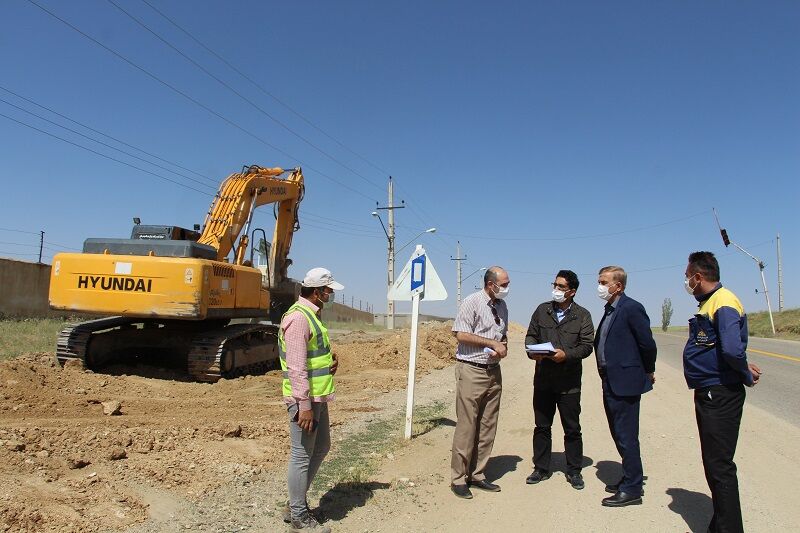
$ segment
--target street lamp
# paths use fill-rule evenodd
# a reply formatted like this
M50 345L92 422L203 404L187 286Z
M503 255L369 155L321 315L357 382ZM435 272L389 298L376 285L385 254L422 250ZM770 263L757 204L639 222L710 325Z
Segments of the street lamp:
M374 211L370 214L378 219L384 232L388 242L387 265L387 314L386 325L387 329L394 330L394 301L388 297L388 292L394 284L394 263L396 251L394 245L395 239L394 228L390 219L390 227L388 232L378 211ZM400 250L405 248L420 236L426 233L432 233L436 231L436 228L430 228L415 236L413 240L401 247Z
M423 235L427 233L435 233L437 228L433 227L425 230L421 232L403 246L396 250L396 253L401 251L405 248L411 244L418 238Z

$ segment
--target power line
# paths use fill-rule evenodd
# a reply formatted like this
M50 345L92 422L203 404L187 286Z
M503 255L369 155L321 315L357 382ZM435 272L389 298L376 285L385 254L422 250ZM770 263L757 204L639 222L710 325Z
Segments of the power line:
M218 77L156 32L130 13L117 4L114 0L106 0L129 18L182 57L244 101L284 129L316 150L327 157L331 160L378 189L382 190L379 186L355 170L351 168L291 128L276 117L271 114L223 80Z
M268 147L301 164L311 170L358 195L370 200L374 200L360 191L342 182L323 172L303 163L297 158L293 156L231 120L174 86L124 56L81 30L69 22L42 6L34 0L27 1L90 41L164 86L235 128Z
M216 190L216 189L205 183L186 175L145 159L136 155L103 142L68 127L59 124L46 118L0 98L0 101L23 112L84 138L113 150L121 153L133 158L189 180L201 186Z
M0 85L0 89L18 98L47 111L66 120L118 143L138 151L158 160L164 162L208 180L216 185L217 181L208 176L161 157L145 150L128 143L109 134L103 132L67 116L49 107L43 105L31 99L13 91L4 86Z
M443 234L457 237L484 240L509 241L560 241L590 239L613 236L642 231L681 222L707 214L709 210L705 210L687 216L658 223L651 225L613 232L598 234L592 234L562 237L503 237L491 236L471 235L443 232Z
M227 66L262 92L306 123L343 148L359 158L377 170L385 175L391 174L368 159L344 144L302 114L297 111L269 91L215 51L198 39L191 33L154 6L147 0L141 0L148 6L171 24Z
M199 193L208 196L210 195L206 192L166 177L113 157L84 146L46 131L1 113L0 116L25 127L29 128L38 132L87 151L99 156L133 168L174 184Z
M41 234L38 232L33 232L24 230L8 228L4 228L0 227L0 231L4 231L22 233L28 234L35 235L39 236Z

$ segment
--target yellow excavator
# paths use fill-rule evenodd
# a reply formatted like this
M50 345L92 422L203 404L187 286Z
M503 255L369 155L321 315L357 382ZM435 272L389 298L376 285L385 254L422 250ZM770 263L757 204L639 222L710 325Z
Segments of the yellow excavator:
M277 364L277 322L299 293L299 284L288 276L288 255L294 232L299 229L298 208L304 194L304 181L301 169L264 168L253 165L229 176L220 186L201 229L196 225L194 231L174 226L141 225L137 219L130 239L88 238L81 253L58 253L53 259L48 300L52 309L105 317L69 326L60 333L57 343L57 359L62 363L78 359L88 368L96 369L114 363L135 360L177 361L195 380L211 382L240 375L265 372ZM274 204L276 222L271 245L263 229L250 230L254 209L265 204ZM260 235L256 247L250 244Z

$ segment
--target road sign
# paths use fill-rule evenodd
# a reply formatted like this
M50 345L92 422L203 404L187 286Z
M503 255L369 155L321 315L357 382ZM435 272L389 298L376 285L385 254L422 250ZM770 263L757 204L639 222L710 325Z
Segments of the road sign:
M447 292L432 263L421 245L417 245L416 249L388 292L388 298L392 300L411 301L413 294L420 294L421 300L432 301L446 300Z

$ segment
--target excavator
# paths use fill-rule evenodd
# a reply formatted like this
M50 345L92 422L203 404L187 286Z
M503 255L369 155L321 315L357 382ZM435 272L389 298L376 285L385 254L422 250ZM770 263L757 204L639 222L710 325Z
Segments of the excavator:
M288 276L288 255L294 233L299 229L298 208L305 192L302 169L266 168L250 165L224 179L209 209L202 228L195 224L194 231L174 226L141 225L137 218L130 239L86 238L82 253L60 253L54 256L50 279L49 302L51 309L104 317L68 326L58 336L56 354L61 364L78 359L86 368L95 369L130 360L170 360L173 366L183 367L194 380L208 382L247 374L262 373L276 366L278 321L299 294L299 284ZM250 229L255 208L273 203L276 220L272 242L268 243L263 228ZM250 244L260 235L256 247Z

